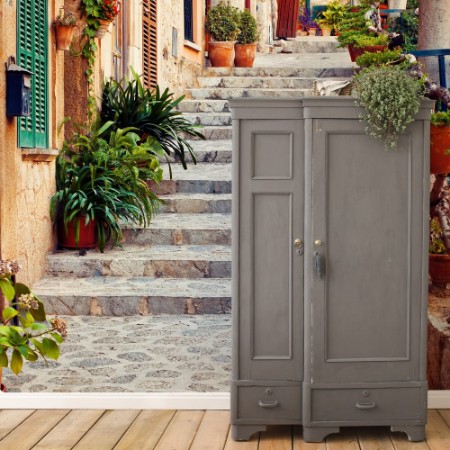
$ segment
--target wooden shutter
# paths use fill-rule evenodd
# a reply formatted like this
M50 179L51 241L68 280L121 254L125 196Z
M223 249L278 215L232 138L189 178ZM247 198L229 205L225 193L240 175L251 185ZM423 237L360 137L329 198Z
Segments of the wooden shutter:
M154 88L157 84L157 0L143 0L143 75L144 85L149 88Z
M19 65L33 72L31 90L31 116L27 118L19 118L18 125L18 135L19 147L37 147L44 148L48 147L48 91L47 58L48 26L47 13L47 0L17 0L17 46L18 50L17 61Z

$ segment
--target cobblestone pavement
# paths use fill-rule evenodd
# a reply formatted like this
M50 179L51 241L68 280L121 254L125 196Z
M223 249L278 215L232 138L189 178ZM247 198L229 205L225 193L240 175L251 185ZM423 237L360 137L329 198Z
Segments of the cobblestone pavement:
M47 368L45 362L27 363L22 374L17 376L4 369L3 382L11 392L189 392L228 391L231 374L231 315L222 315L172 316L159 316L104 317L72 316L61 316L68 321L69 334L61 347L62 353L58 361L49 361Z

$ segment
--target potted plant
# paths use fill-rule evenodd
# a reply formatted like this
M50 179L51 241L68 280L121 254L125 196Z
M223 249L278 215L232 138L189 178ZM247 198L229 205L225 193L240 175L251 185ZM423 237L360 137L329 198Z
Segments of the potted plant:
M57 360L60 355L59 347L67 333L66 323L61 318L47 319L43 303L30 290L26 285L15 281L15 276L20 268L18 262L13 260L0 260L0 296L1 302L0 309L1 315L0 322L0 382L2 368L10 368L17 376L23 369L24 360L34 362L40 358ZM6 390L2 384L2 391Z
M93 24L95 31L95 37L102 38L106 33L110 24L120 12L120 0L82 0L82 7L87 18L88 27Z
M394 64L402 62L404 59L404 54L403 57L400 50L394 50L390 51L377 52L375 53L367 52L356 58L357 65L361 68L367 68L375 66L380 66L388 64Z
M432 114L431 118L430 133L430 172L434 174L445 174L450 173L450 111L440 111Z
M72 13L64 13L64 9L61 7L60 13L54 21L56 44L58 50L69 50L70 44L71 44L75 28L76 28L76 20Z
M51 200L50 208L52 218L58 227L60 246L64 248L91 248L97 246L102 253L108 240L119 246L123 235L121 228L122 223L146 226L159 206L159 200L149 187L148 181L158 182L163 178L158 158L163 156L163 150L156 140L150 137L143 142L134 128L118 129L106 134L113 124L110 120L102 125L96 121L89 131L83 129L74 135L71 140L65 142L56 164L56 191ZM82 240L84 230L95 234L88 237L86 241Z
M226 4L221 0L219 4L209 9L207 16L207 28L212 39L208 44L208 56L213 67L232 67L234 60L234 44L240 31L240 12L238 8L230 5L229 0Z
M318 28L318 26L314 19L312 19L309 9L305 6L300 7L299 18L299 22L302 29L306 30L310 36L315 36Z
M253 67L254 60L256 55L256 43L259 38L256 21L254 17L248 9L244 9L241 13L240 18L240 31L237 37L237 41L234 47L235 51L235 56L234 63L236 67Z
M369 52L375 53L380 52L387 50L388 46L389 39L387 35L383 34L379 35L367 35L361 34L355 36L353 40L353 51L356 58L364 53Z
M149 137L154 138L162 148L169 167L169 174L172 175L169 157L173 156L182 164L183 168L187 169L186 153L190 154L195 165L196 159L191 143L187 138L190 136L205 139L204 135L199 131L199 126L191 123L176 109L185 96L174 99L173 94L166 88L162 93L158 86L153 90L144 87L139 76L131 68L133 75L133 80L112 81L105 83L102 94L100 116L103 123L110 121L113 122L111 127L105 131L105 137L108 138L109 133L119 128L134 127L136 132L144 142Z
M346 9L344 5L338 0L333 0L327 4L327 8L321 15L317 22L320 27L322 31L322 35L326 36L331 34L331 31L334 31L336 35L339 31L340 26L344 18ZM328 35L328 31L324 32L324 30L330 30Z
M356 98L355 103L364 109L361 118L367 123L366 132L373 137L383 140L386 149L396 149L399 136L413 119L418 110L425 91L423 83L420 79L416 79L409 74L403 65L384 65L378 67L374 66L363 70L353 77L354 84L353 91Z
M429 256L429 273L431 280L434 285L446 286L450 281L450 256L447 248L444 242L445 238L438 216L434 216L430 221L430 233Z

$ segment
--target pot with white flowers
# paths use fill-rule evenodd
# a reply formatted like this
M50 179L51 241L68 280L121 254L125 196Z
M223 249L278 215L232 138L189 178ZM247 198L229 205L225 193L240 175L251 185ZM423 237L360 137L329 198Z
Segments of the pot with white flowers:
M24 361L35 362L41 358L45 360L50 359L57 360L61 354L59 346L63 341L67 333L66 323L60 318L47 318L43 303L25 284L16 282L15 277L20 268L18 262L14 260L0 260L0 308L1 312L0 325L0 381L1 383L2 368L9 368L17 376L23 369ZM1 388L4 393L6 389L2 383Z

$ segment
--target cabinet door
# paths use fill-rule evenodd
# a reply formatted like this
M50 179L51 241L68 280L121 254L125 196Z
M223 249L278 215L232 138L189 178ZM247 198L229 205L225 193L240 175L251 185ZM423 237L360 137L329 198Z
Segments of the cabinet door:
M237 380L302 380L303 346L303 248L295 246L295 240L303 241L304 179L304 139L303 122L298 120L242 120L240 124L239 161L238 186L233 184L233 189L239 189L239 206L233 205L233 214L238 213L239 233L238 252L233 260L233 279L237 286L238 304L232 306L238 308L239 334L239 371Z
M311 215L311 227L308 231L305 260L311 336L311 369L307 376L316 383L343 382L407 381L420 379L419 366L424 367L420 347L424 329L421 318L426 281L423 274L427 256L424 238L427 221L428 182L424 173L426 158L423 153L423 122L416 122L402 138L398 151L385 151L381 143L365 134L364 125L357 120L316 119L311 122L312 148L307 150L311 173L311 190L308 194L308 208Z

